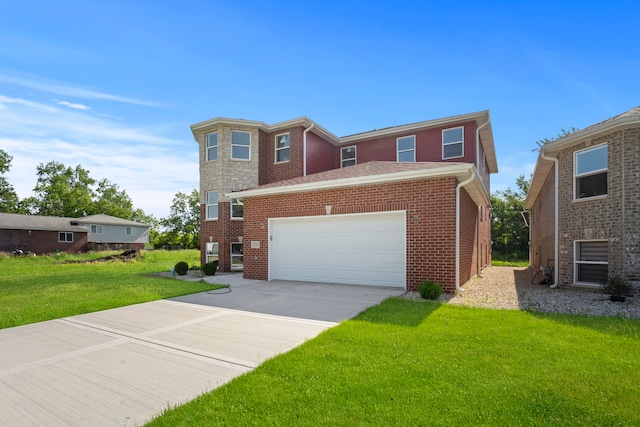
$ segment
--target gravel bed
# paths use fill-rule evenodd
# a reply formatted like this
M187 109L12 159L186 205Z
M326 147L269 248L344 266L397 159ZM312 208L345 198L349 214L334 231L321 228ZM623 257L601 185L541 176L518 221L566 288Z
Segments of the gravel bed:
M614 303L609 300L609 296L597 291L571 287L560 287L553 290L547 286L530 284L534 269L528 268L500 267L490 267L483 271L483 277L474 279L464 286L465 291L461 294L445 294L440 297L440 301L445 303L488 308L524 310L547 313L575 314L640 319L640 296L636 290L635 295L626 298L625 303ZM420 299L420 295L416 292L408 292L403 297L413 299Z

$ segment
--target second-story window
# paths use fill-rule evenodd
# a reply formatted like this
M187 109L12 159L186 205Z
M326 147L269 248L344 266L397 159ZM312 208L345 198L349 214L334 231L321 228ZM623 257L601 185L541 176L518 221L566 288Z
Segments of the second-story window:
M415 151L415 136L410 136L397 138L397 162L416 162Z
M207 191L206 194L206 219L218 219L218 193L215 191Z
M575 152L574 167L575 189L575 200L580 199L598 196L606 195L608 191L607 186L608 154L608 145L604 144L595 147Z
M357 163L356 160L356 149L355 145L350 147L345 147L341 148L341 167L345 167L354 165Z
M463 157L464 155L464 146L463 135L464 127L456 127L458 128L446 129L442 131L442 158L447 159Z
M290 160L290 133L285 133L287 134L276 135L275 140L275 162L278 163L282 162L286 162Z
M231 218L236 219L243 219L243 215L244 205L242 200L233 198L231 200Z
M240 131L231 131L231 158L237 160L250 160L250 154L251 136L250 132Z
M218 138L218 133L211 133L207 135L206 148L206 157L207 161L217 160Z
M126 227L125 230L125 234L128 235L136 235L137 233L136 227Z

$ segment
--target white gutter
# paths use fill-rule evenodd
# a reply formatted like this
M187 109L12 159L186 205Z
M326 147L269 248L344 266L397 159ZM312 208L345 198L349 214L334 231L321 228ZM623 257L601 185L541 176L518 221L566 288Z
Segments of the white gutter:
M559 286L559 266L560 262L559 257L559 162L558 158L545 156L543 148L540 151L540 156L542 159L554 162L554 187L555 185L554 194L554 245L554 282L551 286L553 289Z
M478 207L477 222L477 276L481 278L481 255L481 221L480 212L482 208ZM482 128L490 123L489 117L486 122L479 126L476 130L476 169L481 170L479 162L480 162L479 150L480 146L480 135L479 137L480 129ZM484 182L481 181L484 187ZM484 163L483 166L482 171L484 168Z
M456 198L455 229L455 282L456 292L463 293L464 289L460 287L460 217L460 189L464 186L471 182L475 177L475 169L471 171L471 175L468 179L457 184L456 189Z
M310 126L303 131L303 176L307 176L307 134L315 125L316 124L312 122Z

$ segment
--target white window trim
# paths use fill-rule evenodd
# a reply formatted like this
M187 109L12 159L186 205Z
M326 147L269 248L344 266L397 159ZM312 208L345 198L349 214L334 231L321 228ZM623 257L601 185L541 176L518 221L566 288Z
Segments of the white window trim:
M58 232L58 242L65 243L73 243L74 241L74 233L72 232ZM61 240L60 237L61 233L65 235L65 240ZM71 236L71 240L66 239L68 238L66 237Z
M205 157L207 162L216 161L218 158L219 137L219 133L217 132L212 132L206 135L205 136ZM215 147L216 147L216 158L214 159L210 159L209 156L209 149L213 147L208 145L209 141L209 135L213 135L211 134L215 134L217 135L217 139Z
M412 162L416 162L416 136L414 135L407 135L405 136L396 138L396 162L400 162L399 158L401 153L412 151L413 153L413 158ZM401 139L405 139L407 138L413 138L413 147L412 149L408 149L400 150L399 147L399 140ZM406 163L410 163L410 162L406 162Z
M274 164L277 164L290 162L291 152L291 137L290 132L285 132L287 133L283 133L276 135L275 134L274 141ZM278 148L278 137L280 137L284 135L289 135L289 145L286 147ZM289 150L289 158L288 160L278 161L278 151L286 150L284 149Z
M233 220L243 220L244 218L244 216L240 217L234 217L233 214L233 208L234 204L233 201L236 200L242 200L238 198L231 198L230 201L230 219ZM244 205L243 201L241 204ZM237 202L236 205L238 204Z
M578 198L576 198L576 183L578 178L584 177L597 174L608 171L608 143L604 143L595 146L573 152L573 157L574 162L573 167L573 189L572 202L578 202L596 200L608 197L608 184L607 187L607 194ZM596 170L581 174L577 174L578 162L578 154L587 152L602 148L603 146L607 146L607 167L605 168Z
M231 133L231 150L230 154L231 160L238 161L251 161L251 148L252 144L251 137L251 132L247 131L236 130L232 130ZM244 133L249 134L249 145L247 146L243 145L233 144L233 134L234 132L239 133ZM248 148L249 153L249 157L247 159L241 158L234 158L233 155L233 150L234 146L246 148Z
M125 227L125 235L132 236L138 235L137 234L137 228L135 227Z
M206 262L208 263L218 259L219 262L219 246L218 242L206 242L205 248L206 256ZM216 244L218 249L216 253L209 253L207 249L208 245L213 245Z
M457 127L450 128L444 129L442 131L442 159L445 160L460 158L464 157L464 126L459 126ZM444 133L447 131L455 130L456 129L462 129L462 139L463 140L454 142L446 143L444 141ZM462 155L458 156L445 157L444 150L445 152L445 146L448 145L453 145L456 144L461 144L462 148Z
M217 191L206 191L205 194L205 220L217 220L219 216L219 195ZM218 207L218 216L214 217L210 217L208 216L209 212L209 206L212 206L215 205ZM215 192L217 196L217 203L213 204L209 204L208 201L208 193L213 193Z
M91 231L91 234L103 234L103 226L101 225L92 224L91 226L90 224L90 230L93 230L94 226L96 230L97 231Z
M233 246L236 245L240 245L243 249L243 243L237 242L231 242L230 247L229 245L230 255L230 268L232 271L236 271L243 270L244 257L243 253L239 255L233 253ZM234 267L233 260L234 256L238 257L238 256L242 257L242 266L238 266Z
M573 245L573 283L576 285L587 288L599 289L603 286L600 284L589 282L581 282L577 281L578 273L578 264L605 265L609 265L608 261L581 261L577 260L577 248L580 243L587 242L605 242L609 243L607 239L585 239L583 240L574 240Z
M340 166L341 168L345 167L343 164L345 160L348 161L354 160L354 165L357 165L357 146L353 145L355 146L341 147L340 152ZM343 156L343 150L347 149L349 148L354 148L354 158L352 159L344 159Z

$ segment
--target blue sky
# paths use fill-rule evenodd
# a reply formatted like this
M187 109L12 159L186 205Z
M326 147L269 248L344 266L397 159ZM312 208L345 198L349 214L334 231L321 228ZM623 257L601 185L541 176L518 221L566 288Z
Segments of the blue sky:
M531 173L536 162L535 141L558 134L561 129L585 127L640 105L640 48L638 32L640 5L637 1L435 2L291 1L60 1L22 0L0 4L0 147L14 157L8 178L22 198L29 196L36 183L36 165L54 160L70 166L81 164L96 179L106 178L128 192L137 207L157 217L167 216L173 194L198 188L198 155L189 125L215 117L243 118L271 123L307 116L338 136L482 110L490 110L500 173L492 176L492 191L515 187L516 176Z

